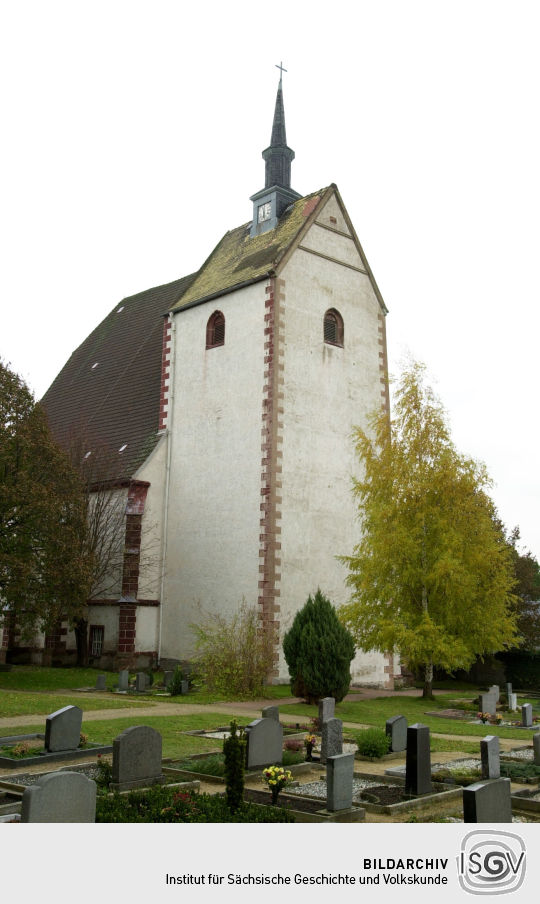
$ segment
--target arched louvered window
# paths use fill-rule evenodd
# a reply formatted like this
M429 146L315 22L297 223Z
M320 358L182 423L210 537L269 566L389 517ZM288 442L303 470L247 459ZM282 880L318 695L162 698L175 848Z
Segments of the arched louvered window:
M219 311L217 311L212 314L207 323L206 340L206 349L224 345L225 337L225 320L224 315Z
M343 319L337 310L333 309L329 309L324 316L324 342L342 347L343 347L344 331Z

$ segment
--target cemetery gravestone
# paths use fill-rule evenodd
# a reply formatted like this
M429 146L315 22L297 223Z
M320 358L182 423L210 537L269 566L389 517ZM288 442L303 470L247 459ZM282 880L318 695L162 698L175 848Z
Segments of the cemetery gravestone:
M488 693L494 696L496 704L498 701L499 703L500 695L500 689L499 685L493 685L488 689Z
M521 708L522 725L526 727L532 727L533 723L532 706L531 704L524 704Z
M129 670L120 670L118 677L118 690L128 691L129 686Z
M136 676L136 692L145 692L147 685L147 675L143 672L139 672Z
M352 804L354 761L354 754L342 754L328 757L326 773L327 779L327 810L332 811L352 808Z
M508 709L513 712L517 710L517 694L515 693L510 693L508 697Z
M113 742L113 754L111 790L122 791L140 787L144 787L163 780L162 769L162 739L160 734L152 728L145 726L134 726L123 731Z
M262 718L268 718L273 719L279 723L279 706L267 706L262 709Z
M496 698L493 693L489 692L490 693L483 693L479 695L479 708L480 712L484 713L488 712L491 716L496 714Z
M279 722L271 718L262 718L254 721L246 727L247 748L246 753L246 764L248 769L282 763L283 751L283 729Z
M398 715L390 718L386 722L386 733L390 738L391 743L390 752L398 752L406 750L407 744L407 731L408 723L405 717Z
M540 732L538 732L533 735L533 751L534 763L536 766L540 766Z
M49 715L46 719L45 736L45 750L49 753L68 750L74 750L79 747L83 712L78 706L67 706Z
M335 717L335 699L332 697L327 697L319 700L319 711L318 715L319 719L319 724L321 728L323 723L328 720Z
M500 778L500 744L498 736L486 736L480 743L481 753L482 775L482 779L496 779Z
M509 778L499 778L492 781L475 783L463 789L463 810L465 823L499 823L512 822L511 793L511 783Z
M21 822L32 823L94 823L96 807L96 782L79 773L66 772L47 773L39 778L35 784L26 788L22 797Z
M183 679L181 682L181 695L185 695L188 694L189 688L189 684L188 680Z
M321 732L320 764L326 764L329 757L343 754L343 725L342 720L335 718L330 718L322 723Z
M163 683L166 689L168 686L171 682L173 678L174 672L173 670L166 670L163 674Z
M420 795L431 792L431 768L429 727L419 723L408 727L407 735L405 790L407 794Z
M98 675L96 679L96 684L95 688L96 690L105 691L107 690L106 683L106 675Z
M508 682L506 685L506 691L507 699L508 701L513 691L512 684L513 683Z

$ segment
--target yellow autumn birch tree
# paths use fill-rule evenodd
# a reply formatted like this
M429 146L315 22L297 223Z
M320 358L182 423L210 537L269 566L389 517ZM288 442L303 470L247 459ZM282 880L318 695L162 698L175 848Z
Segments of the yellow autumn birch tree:
M477 656L492 653L514 645L516 637L515 617L512 613L514 578L510 552L496 520L495 507L487 492L491 485L485 466L458 453L451 439L445 411L430 387L425 384L425 367L415 361L405 368L395 392L394 415L391 424L385 411L373 414L368 433L359 428L355 432L356 449L363 466L363 477L353 485L362 525L362 536L352 555L340 557L349 567L348 583L353 589L351 601L339 610L342 621L351 630L358 646L364 650L397 651L410 666L423 672L425 697L432 697L433 667L450 670L469 667Z

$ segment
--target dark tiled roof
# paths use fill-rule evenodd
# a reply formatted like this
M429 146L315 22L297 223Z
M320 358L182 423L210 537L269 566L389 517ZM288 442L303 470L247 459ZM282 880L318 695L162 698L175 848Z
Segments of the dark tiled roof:
M98 451L106 465L108 478L120 479L131 478L157 445L161 378L163 315L263 278L279 264L328 190L322 189L297 201L284 213L276 227L259 236L249 238L250 223L227 232L198 272L171 283L139 293L120 302L72 355L42 400L55 438L65 447L79 445L82 437L87 451ZM122 454L117 450L126 445Z
M142 292L121 301L72 355L42 399L54 435L61 444L68 447L82 437L88 450L109 451L107 469L112 455L115 472L107 475L116 479L131 477L155 447L157 440L161 378L163 315L170 310L191 284L196 273L174 282ZM125 443L127 448L121 453L117 452Z

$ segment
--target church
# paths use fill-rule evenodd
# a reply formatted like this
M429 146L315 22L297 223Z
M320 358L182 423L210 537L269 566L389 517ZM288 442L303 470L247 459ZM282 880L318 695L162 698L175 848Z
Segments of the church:
M233 614L243 602L258 608L262 628L277 634L272 682L288 680L280 641L310 593L320 587L336 606L347 601L346 568L336 557L351 553L361 530L351 489L353 476L359 469L351 436L354 425L366 427L368 415L381 406L389 411L385 322L386 307L335 183L301 197L290 185L294 151L287 145L282 84L280 76L269 146L263 151L265 186L253 194L251 220L226 233L197 272L122 300L74 352L42 400L56 439L65 445L73 431L84 425L85 458L106 448L116 463L112 488L123 514L123 561L111 588L88 601L90 661L100 667L168 667L193 655L192 625L205 613ZM391 688L399 662L390 654L358 652L351 665L353 683ZM41 644L68 661L76 642L66 624Z

